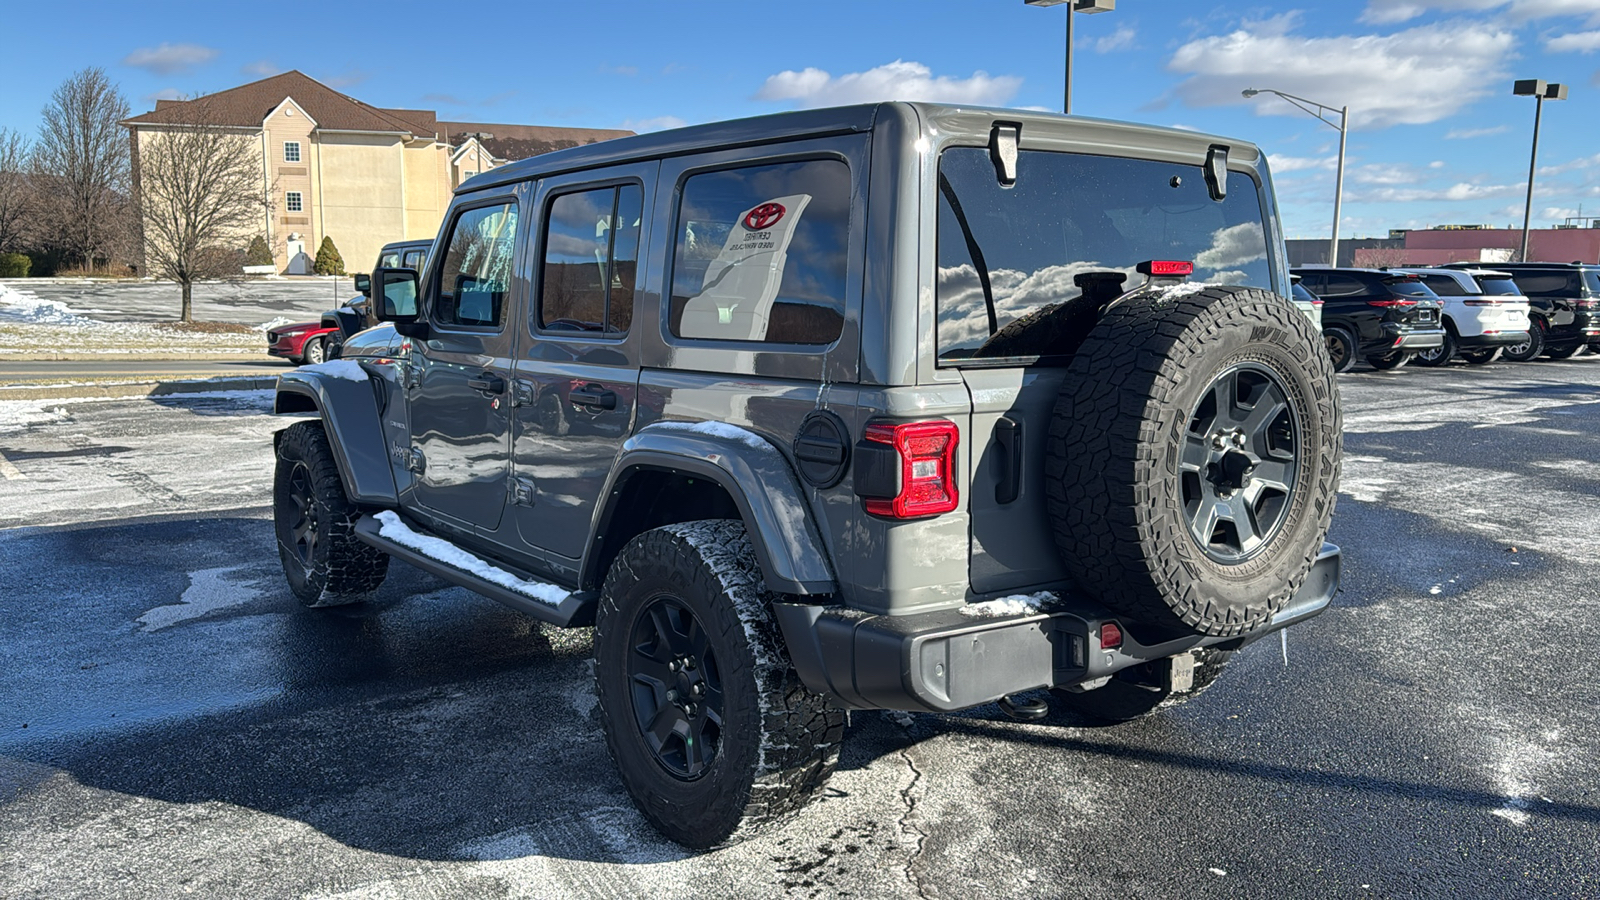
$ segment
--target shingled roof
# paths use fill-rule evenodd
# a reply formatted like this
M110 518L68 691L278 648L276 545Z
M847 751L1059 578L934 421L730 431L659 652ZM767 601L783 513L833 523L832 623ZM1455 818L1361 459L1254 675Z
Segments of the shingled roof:
M412 134L431 137L437 134L436 114L431 111L383 109L371 106L326 86L295 69L281 74L188 101L157 101L156 110L125 120L126 125L161 124L184 124L198 120L213 124L258 128L274 108L291 96L322 129Z
M544 153L632 135L633 131L621 130L494 124L490 123L437 122L444 140L452 147L460 147L468 134L488 134L493 136L479 139L480 143L498 159L507 160L523 159Z

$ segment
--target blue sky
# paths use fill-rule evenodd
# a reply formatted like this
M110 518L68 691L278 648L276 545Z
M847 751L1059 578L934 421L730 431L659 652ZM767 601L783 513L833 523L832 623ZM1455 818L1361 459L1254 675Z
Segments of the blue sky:
M33 135L52 88L80 67L101 66L119 83L136 113L149 109L157 97L212 92L293 67L376 106L433 108L445 119L645 130L817 105L900 98L1059 109L1065 8L1038 9L1017 0L807 0L803 2L536 2L505 4L476 19L461 4L84 4L66 8L30 3L13 10L0 63L0 125ZM1520 224L1535 103L1510 94L1514 78L1540 78L1569 84L1569 100L1546 103L1534 204L1536 225L1600 213L1600 0L1357 0L1347 3L1198 4L1173 0L1121 0L1115 12L1077 17L1074 113L1192 128L1255 140L1272 155L1288 236L1323 237L1330 226L1336 132L1273 97L1240 98L1243 87L1274 88L1352 110L1342 235L1384 235L1389 228L1451 223Z

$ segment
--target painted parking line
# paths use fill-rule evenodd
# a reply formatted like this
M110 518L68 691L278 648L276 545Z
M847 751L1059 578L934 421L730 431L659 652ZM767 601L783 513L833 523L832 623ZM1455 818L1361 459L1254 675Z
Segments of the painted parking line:
M26 476L12 463L0 453L0 476L8 480L25 480Z

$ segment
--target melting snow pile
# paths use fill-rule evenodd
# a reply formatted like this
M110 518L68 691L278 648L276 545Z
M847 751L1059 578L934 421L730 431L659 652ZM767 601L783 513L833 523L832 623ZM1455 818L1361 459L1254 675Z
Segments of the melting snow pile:
M469 553L442 539L420 534L410 529L393 511L381 511L375 517L381 524L380 535L428 557L549 605L558 606L570 596L569 592L550 584L524 580Z
M1194 294L1214 286L1209 283L1199 282L1184 282L1175 284L1155 287L1149 289L1158 299L1165 300L1173 299Z
M751 431L725 422L708 420L694 423L674 422L657 423L654 428L664 428L708 435L736 441L760 450L772 450L772 445Z
M280 316L272 319L265 323L255 326L254 330L265 333L283 326L296 323L298 320L286 317Z
M31 293L0 284L0 323L68 326L73 327L91 327L103 324L86 317L79 315L66 305L58 301L42 299Z
M1045 611L1058 599L1054 592L1045 591L1024 595L1013 595L986 602L969 604L961 608L961 612L964 616L983 618L1030 615L1037 614Z

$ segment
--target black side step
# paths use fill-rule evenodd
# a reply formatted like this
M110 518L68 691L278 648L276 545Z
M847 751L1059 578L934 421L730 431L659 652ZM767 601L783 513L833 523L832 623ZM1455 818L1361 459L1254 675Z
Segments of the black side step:
M553 606L428 556L380 534L382 523L370 515L361 518L355 525L355 533L362 541L414 566L547 623L562 627L586 627L593 624L598 595L592 591L575 591L558 606ZM526 578L524 574L492 560L483 560L488 564L501 568L520 578ZM426 534L408 522L408 527Z

